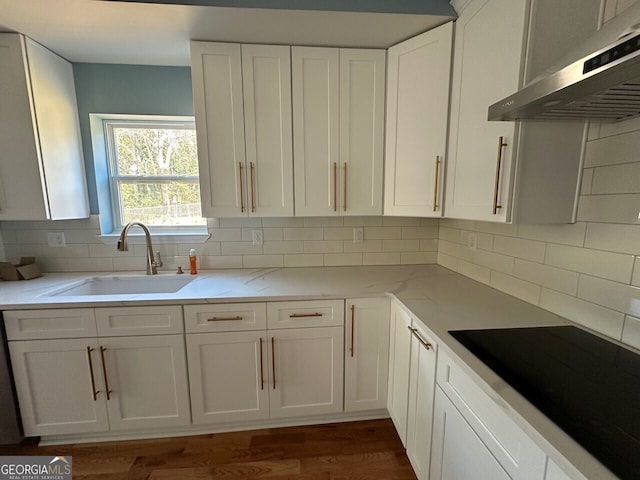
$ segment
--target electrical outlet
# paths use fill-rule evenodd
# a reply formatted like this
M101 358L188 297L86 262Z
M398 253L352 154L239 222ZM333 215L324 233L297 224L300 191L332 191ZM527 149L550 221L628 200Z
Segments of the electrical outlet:
M364 229L360 227L358 228L353 228L353 243L363 243L364 237L363 230Z
M469 233L467 237L467 248L471 250L476 250L477 248L477 233Z
M252 244L255 245L263 245L263 231L261 230L252 230Z
M47 235L48 247L65 247L66 245L65 237L64 232L48 232Z

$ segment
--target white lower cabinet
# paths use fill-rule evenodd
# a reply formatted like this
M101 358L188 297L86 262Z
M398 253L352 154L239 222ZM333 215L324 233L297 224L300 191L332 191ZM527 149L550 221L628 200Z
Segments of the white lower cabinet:
M24 432L28 436L98 432L103 432L109 429L103 380L101 376L98 341L94 338L20 341L9 341L10 353Z
M476 479L511 480L509 476L462 415L438 387L435 396L435 403L433 433L433 448L431 452L431 463L430 476L431 480L459 480Z
M158 310L146 307L122 308L122 312L132 328L145 328L149 335L112 337L62 338L70 334L67 321L57 324L49 319L58 317L57 311L6 312L4 318L7 328L10 353L25 434L32 436L61 435L149 428L159 428L188 425L191 420L190 416L184 336L180 334L168 335L153 335L155 330L147 326L157 320L159 325L166 325L167 311L182 331L181 312L177 320L173 308ZM96 317L106 312L117 317L118 307L105 309L80 309L83 331L96 332ZM42 338L45 326L49 339L29 340L28 324L36 325L35 338ZM75 318L68 309L64 318Z
M401 440L406 448L407 421L409 386L409 377L411 342L411 317L396 303L392 303L390 321L389 375L387 408Z
M389 298L362 298L346 300L345 367L345 411L350 412L380 409L386 408L389 358L389 324L390 302Z
M434 396L436 385L436 371L437 345L424 330L414 320L412 328L408 410L407 421L406 453L410 461L418 480L429 480L429 465L431 448L433 415Z
M186 306L185 311L191 399L194 424L221 423L336 413L343 411L343 386L344 300L339 300L308 301Z

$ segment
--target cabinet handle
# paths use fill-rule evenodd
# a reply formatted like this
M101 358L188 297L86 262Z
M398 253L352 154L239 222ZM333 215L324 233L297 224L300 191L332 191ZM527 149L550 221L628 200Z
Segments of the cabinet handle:
M260 364L260 374L261 390L264 390L264 384L263 363L263 340L260 336L259 343Z
M498 204L498 200L500 180L501 166L504 146L505 148L508 144L504 140L503 136L499 136L498 150L497 161L495 181L494 193L493 210L493 214L497 214L498 209L502 209L502 206Z
M345 213L347 210L347 163L345 163L344 166L344 207L343 209Z
M298 313L290 314L289 317L290 318L294 319L299 318L318 317L322 317L323 315L322 313L316 312L315 313L299 314Z
M92 393L94 402L97 401L97 394L101 392L95 388L95 380L92 361L92 357L91 353L95 350L91 347L87 345L87 353L90 372L90 376L92 389Z
M242 162L239 162L239 178L240 190L241 212L243 213L245 212L244 197L244 177L243 173L244 169Z
M351 338L350 343L351 341L350 349L351 357L354 357L354 339L355 327L354 329L355 321L355 305L351 305L350 309L351 313Z
M207 319L208 322L223 321L236 321L243 320L243 316L237 316L233 317L214 317Z
M105 384L105 388L107 399L108 400L110 400L110 396L112 392L109 387L105 358L104 353L107 349L105 347L101 346L100 347L101 358L103 370L103 375Z
M333 190L333 194L334 212L337 211L337 164L338 163L334 162L333 167L333 185L334 189Z
M439 179L439 175L440 165L441 163L440 156L436 156L435 169L435 182L434 191L433 210L434 212L438 210L439 206L438 205L438 201Z
M251 198L251 211L254 212L256 211L255 196L255 167L253 162L250 162L250 176Z
M272 371L273 387L274 391L276 389L275 360L275 338L273 337L271 338L272 354Z
M421 337L416 328L408 327L411 332L426 349L428 350L432 348L432 345Z

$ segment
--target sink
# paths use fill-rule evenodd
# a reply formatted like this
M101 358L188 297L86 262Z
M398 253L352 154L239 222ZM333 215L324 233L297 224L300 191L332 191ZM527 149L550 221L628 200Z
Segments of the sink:
M182 276L145 276L102 276L92 277L46 294L48 296L75 296L98 295L139 294L174 293L178 291L184 287L193 280L193 278Z

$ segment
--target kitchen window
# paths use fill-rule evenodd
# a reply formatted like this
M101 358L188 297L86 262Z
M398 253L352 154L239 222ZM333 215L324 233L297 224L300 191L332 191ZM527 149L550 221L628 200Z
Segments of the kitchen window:
M180 232L206 229L206 220L202 216L201 211L195 125L193 121L183 121L154 118L136 119L107 118L103 122L113 231L118 231L127 223L134 220L144 223L157 232Z

